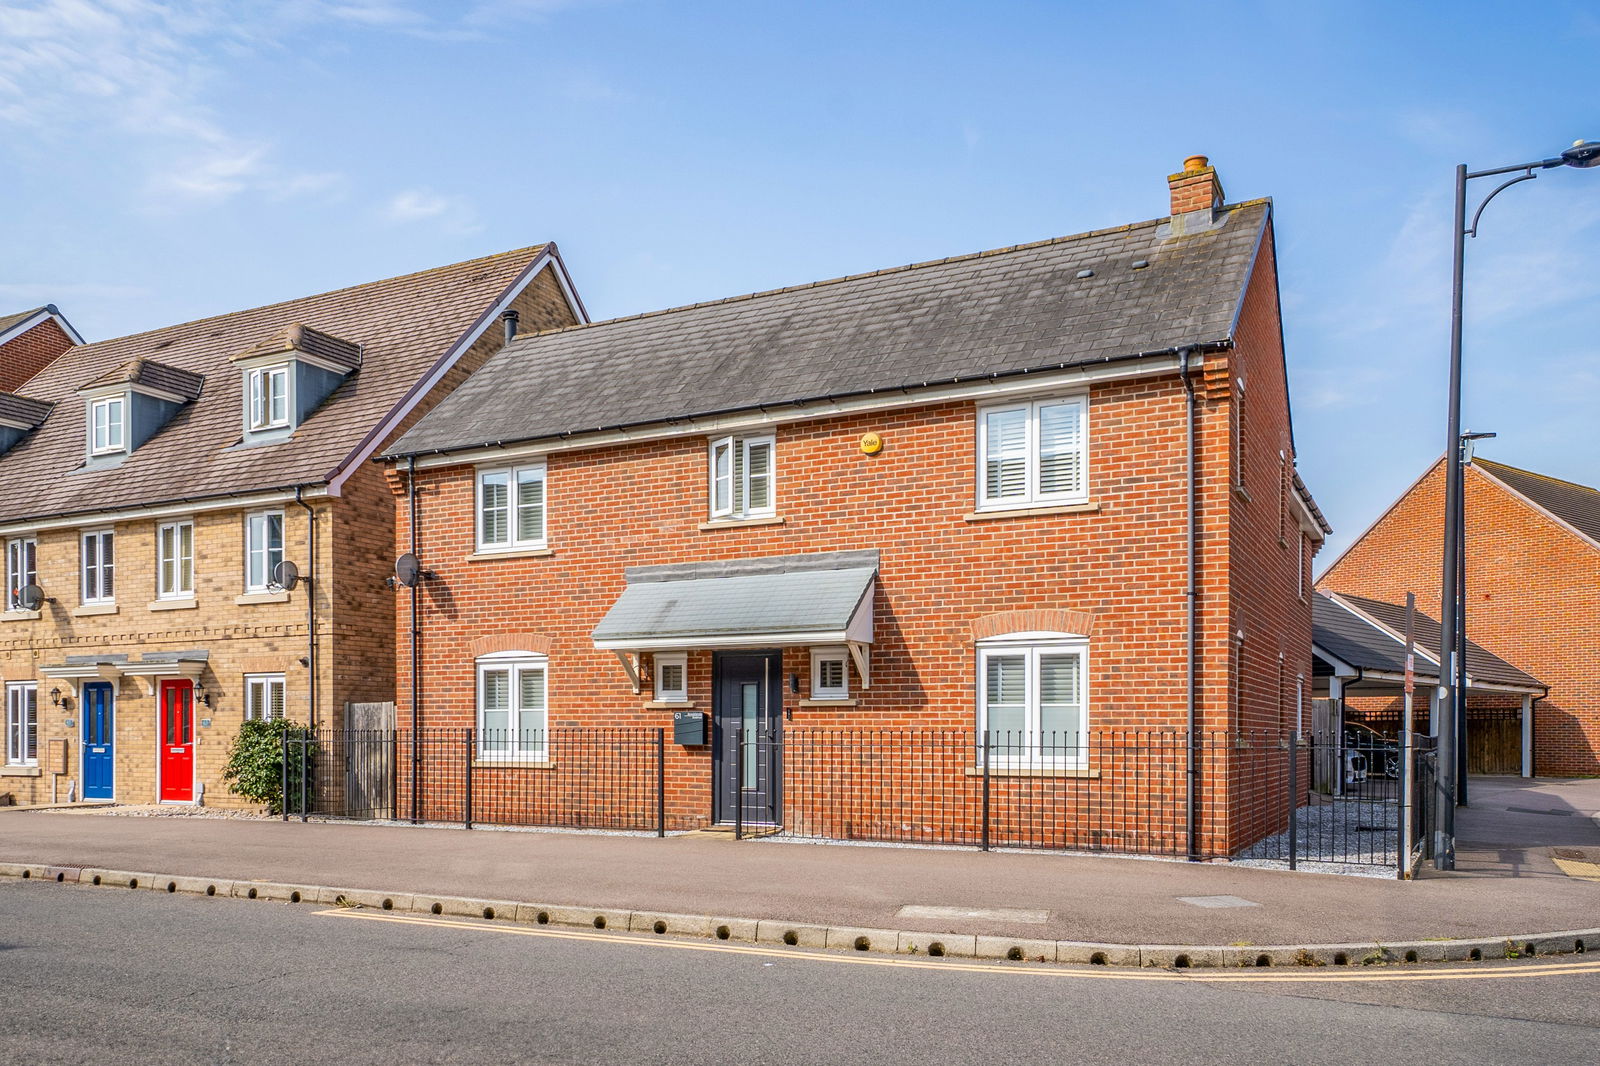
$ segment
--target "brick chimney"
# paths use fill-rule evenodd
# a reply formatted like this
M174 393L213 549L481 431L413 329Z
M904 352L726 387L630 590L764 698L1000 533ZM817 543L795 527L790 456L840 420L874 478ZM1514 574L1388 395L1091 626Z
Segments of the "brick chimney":
M1205 155L1192 155L1184 160L1182 172L1169 175L1169 185L1171 197L1171 216L1188 216L1204 224L1212 221L1214 212L1224 204L1224 194L1215 170ZM1204 211L1206 215L1196 216L1190 213Z

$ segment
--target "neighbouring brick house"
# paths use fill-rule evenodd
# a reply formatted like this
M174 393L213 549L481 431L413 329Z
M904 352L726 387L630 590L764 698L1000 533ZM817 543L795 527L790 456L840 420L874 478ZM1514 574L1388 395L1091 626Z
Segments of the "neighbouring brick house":
M1600 490L1475 457L1464 472L1466 522L1465 561L1467 600L1464 610L1466 632L1471 640L1540 680L1549 694L1532 702L1532 771L1542 776L1600 775L1600 510ZM1318 588L1397 602L1412 591L1420 608L1437 617L1439 609L1445 466L1440 459L1403 493L1318 579ZM1495 754L1521 731L1521 700L1473 693L1468 700L1467 754L1473 771L1516 772L1521 767ZM1387 704L1370 704L1361 709L1371 717L1393 717Z
M83 339L54 304L19 313L0 316L0 392L15 393L23 384L69 348L83 343Z
M1197 729L1281 733L1301 722L1300 695L1311 675L1310 559L1328 530L1294 468L1270 201L1224 205L1215 171L1199 156L1170 178L1173 217L519 338L391 448L399 552L420 554L415 617L397 618L399 718L448 732L433 752L403 752L397 813L429 818L479 817L628 825L627 804L655 792L627 769L654 766L646 736L663 729L666 823L681 829L743 818L837 837L974 840L979 788L1009 812L996 837L1143 851L1186 848L1183 737L1191 696ZM1195 853L1229 853L1270 828L1230 786L1230 756L1220 745L1203 753ZM631 756L580 750L579 732L635 738ZM469 785L457 755L466 729L478 729ZM1188 643L1191 544L1196 588L1192 660ZM973 728L994 734L988 775Z
M543 245L273 305L69 348L0 399L0 539L7 573L0 613L0 681L6 700L6 744L0 791L22 802L69 798L232 803L217 774L237 728L248 717L281 717L337 724L347 703L393 701L394 593L386 586L394 510L380 469L368 460L502 346L515 312L531 328L557 328L585 319L553 245ZM298 567L298 586L281 564Z

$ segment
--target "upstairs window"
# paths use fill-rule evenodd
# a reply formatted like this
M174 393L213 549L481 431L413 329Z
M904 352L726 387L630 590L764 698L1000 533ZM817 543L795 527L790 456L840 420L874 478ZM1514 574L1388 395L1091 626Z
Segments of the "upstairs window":
M546 469L543 462L520 467L480 471L478 477L478 549L485 551L546 547Z
M246 521L246 560L247 578L246 587L248 592L263 592L272 590L272 584L278 564L283 560L283 513L275 511L250 514Z
M276 720L285 717L285 674L246 675L246 699L245 716L247 720Z
M85 604L106 604L114 602L114 532L109 530L82 533L81 542L82 579L81 584L81 602Z
M486 761L538 760L546 757L546 660L544 656L528 653L510 652L484 656L477 661L478 692L479 757Z
M194 531L192 522L177 522L160 525L157 536L158 558L158 599L179 599L192 597L194 593L193 540Z
M37 583L37 540L31 537L8 540L6 548L6 593L4 606L6 610L22 610L21 593L23 588Z
M1087 501L1087 398L1078 397L983 408L978 411L979 507L993 509Z
M711 441L709 449L709 478L710 513L713 518L741 519L775 515L775 442L772 436L748 437L728 436Z
M122 452L126 450L126 397L116 396L92 401L89 406L89 418L90 454L97 456Z
M289 423L289 368L285 365L255 369L250 372L248 406L251 431L255 431L287 427Z

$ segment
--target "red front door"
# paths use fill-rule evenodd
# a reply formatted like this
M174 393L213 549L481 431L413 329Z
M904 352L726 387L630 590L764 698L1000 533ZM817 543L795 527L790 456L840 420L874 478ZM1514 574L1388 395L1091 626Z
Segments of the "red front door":
M193 684L190 680L162 681L160 687L160 743L159 754L160 784L159 799L163 801L192 802L194 785Z

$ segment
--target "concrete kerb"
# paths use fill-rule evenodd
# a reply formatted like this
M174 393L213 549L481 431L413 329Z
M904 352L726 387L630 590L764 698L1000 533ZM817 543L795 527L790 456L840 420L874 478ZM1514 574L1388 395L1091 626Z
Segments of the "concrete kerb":
M816 949L1142 968L1304 967L1480 961L1587 952L1600 948L1600 928L1472 939L1440 939L1386 943L1279 945L1127 945L852 927L831 927L804 923L532 903L369 890L9 862L0 862L0 877L291 903L306 903L631 933L692 937Z

